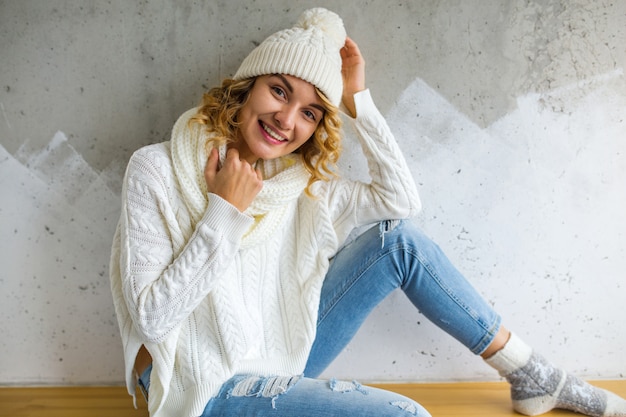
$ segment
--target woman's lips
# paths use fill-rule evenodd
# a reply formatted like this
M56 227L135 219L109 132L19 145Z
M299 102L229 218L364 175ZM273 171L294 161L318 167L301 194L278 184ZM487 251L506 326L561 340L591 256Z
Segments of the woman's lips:
M287 141L287 139L280 135L272 129L272 128L261 121L259 121L260 126L267 139L274 143L283 143Z

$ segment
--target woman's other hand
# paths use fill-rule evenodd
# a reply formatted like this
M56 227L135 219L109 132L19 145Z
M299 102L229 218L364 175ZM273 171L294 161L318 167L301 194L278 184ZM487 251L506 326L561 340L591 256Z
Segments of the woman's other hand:
M219 165L219 155L217 149L212 149L205 166L204 175L208 192L213 193L221 197L237 208L240 212L244 212L250 205L263 186L262 174L246 161L239 158L239 152L235 149L228 149L225 160L221 167Z
M356 43L351 38L347 37L343 48L341 48L340 53L342 60L343 94L342 100L344 105L351 114L352 117L356 117L356 110L353 95L365 89L365 61Z

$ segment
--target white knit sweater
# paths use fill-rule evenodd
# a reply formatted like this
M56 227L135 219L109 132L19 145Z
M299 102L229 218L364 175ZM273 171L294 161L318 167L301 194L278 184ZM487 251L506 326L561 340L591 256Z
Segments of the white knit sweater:
M153 358L149 405L151 416L198 416L224 382L237 373L264 375L298 375L303 372L315 335L320 290L331 258L354 228L385 219L406 218L416 214L420 207L416 186L389 128L372 101L368 90L355 95L358 116L353 122L368 162L371 179L369 184L340 180L316 183L312 189L316 199L303 193L307 178L300 159L291 157L263 163L264 187L250 209L244 214L216 195L203 193L202 165L206 157L198 147L198 155L193 155L193 144L181 145L191 111L182 116L174 128L172 141L144 147L131 156L124 182L122 213L113 244L111 262L111 285L124 348L127 387L131 395L135 394L134 360L141 345L145 345ZM197 163L188 163L190 158L196 158Z

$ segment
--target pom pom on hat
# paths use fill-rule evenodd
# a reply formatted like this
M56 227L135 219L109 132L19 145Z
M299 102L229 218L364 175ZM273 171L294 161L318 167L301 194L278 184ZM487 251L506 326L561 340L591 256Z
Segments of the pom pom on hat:
M343 47L347 35L341 18L336 14L324 8L315 8L304 11L294 27L277 32L267 38L245 58L234 77L236 80L268 74L286 74L300 78L316 86L334 104L338 106L342 97L343 85L341 71L341 59L339 51Z
M302 13L295 25L305 30L317 28L326 34L329 38L335 42L337 48L340 49L344 45L347 35L342 20L338 15L323 8L313 8Z

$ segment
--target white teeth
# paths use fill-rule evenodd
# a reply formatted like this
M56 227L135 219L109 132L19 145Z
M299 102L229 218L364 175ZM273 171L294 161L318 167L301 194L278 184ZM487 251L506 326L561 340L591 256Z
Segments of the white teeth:
M282 137L272 130L266 125L263 123L261 123L263 129L273 138L280 141L285 141L288 140Z

